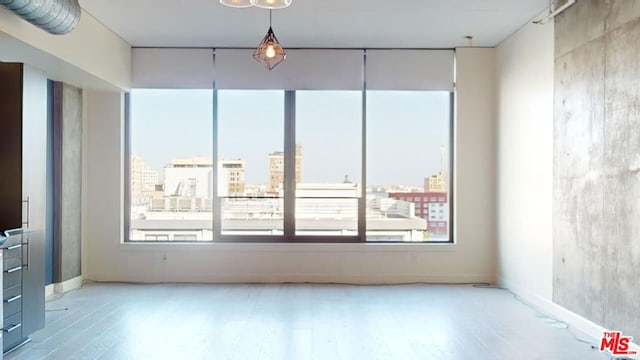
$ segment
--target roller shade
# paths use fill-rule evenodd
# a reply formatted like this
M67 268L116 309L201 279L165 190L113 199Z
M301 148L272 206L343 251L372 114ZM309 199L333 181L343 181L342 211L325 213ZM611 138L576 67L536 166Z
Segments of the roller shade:
M253 49L215 49L215 64L212 49L133 48L132 53L132 87L137 88L176 88L209 89L214 85L219 89L273 89L296 90L362 90L365 74L363 70L364 58L364 50L291 49L287 50L287 60L270 72L252 58ZM416 90L453 91L454 83L454 50L366 50L366 73L367 89L378 90Z
M454 85L454 50L368 50L366 54L366 69L367 89L378 90L419 90L442 91L453 91Z
M291 49L287 51L287 59L270 72L252 58L253 49L217 49L215 59L216 87L220 89L273 89L296 90L361 90L363 86L363 50Z
M181 49L159 48L133 48L132 53L132 88L139 88L195 89L211 89L213 85L213 49Z

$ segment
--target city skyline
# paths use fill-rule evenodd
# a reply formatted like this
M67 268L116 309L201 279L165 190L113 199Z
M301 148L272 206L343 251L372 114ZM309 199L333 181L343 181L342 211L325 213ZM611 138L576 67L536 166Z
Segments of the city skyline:
M448 155L449 131L449 94L436 92L371 92L368 96L369 105L367 131L368 170L367 183L373 185L401 185L422 186L424 178L441 171L441 146L445 147ZM135 90L132 94L132 119L131 123L132 153L143 157L147 165L160 173L170 159L212 155L213 131L212 118L212 90ZM341 182L347 174L352 182L360 183L361 92L298 92L297 143L305 148L305 182ZM283 91L219 91L218 158L226 160L241 159L246 162L246 183L251 184L268 184L268 154L283 149ZM247 106L247 99L251 99L251 106ZM188 119L187 122L174 119Z

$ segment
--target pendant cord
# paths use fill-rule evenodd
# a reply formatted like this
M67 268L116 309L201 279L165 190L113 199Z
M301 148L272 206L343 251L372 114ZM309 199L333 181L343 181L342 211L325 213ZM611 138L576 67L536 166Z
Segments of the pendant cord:
M272 9L269 9L269 21L270 21L269 23L271 29L272 26Z

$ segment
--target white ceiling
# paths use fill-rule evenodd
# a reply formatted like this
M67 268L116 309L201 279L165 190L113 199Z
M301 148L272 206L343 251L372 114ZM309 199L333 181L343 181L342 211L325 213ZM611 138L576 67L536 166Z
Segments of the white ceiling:
M495 46L542 11L549 4L547 0L294 0L290 8L273 11L273 28L280 41L287 47L375 48L449 48L468 45L465 35L473 35L473 46ZM82 7L134 46L181 47L253 47L262 39L268 27L268 10L255 8L239 9L225 7L215 0L80 0Z

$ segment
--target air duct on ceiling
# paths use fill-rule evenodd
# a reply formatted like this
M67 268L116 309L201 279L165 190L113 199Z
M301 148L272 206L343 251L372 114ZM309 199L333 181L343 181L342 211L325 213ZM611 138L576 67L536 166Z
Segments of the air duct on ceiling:
M76 27L79 22L81 14L81 8L77 0L0 0L0 4L25 20L42 29L52 34L61 35L69 33Z

